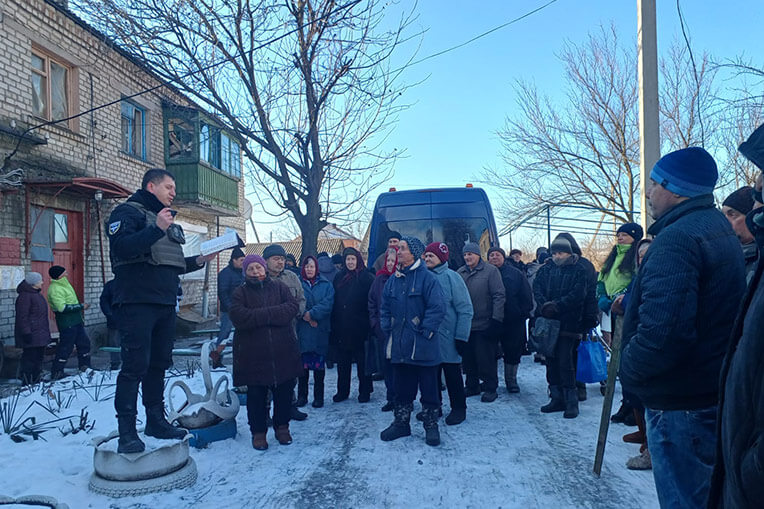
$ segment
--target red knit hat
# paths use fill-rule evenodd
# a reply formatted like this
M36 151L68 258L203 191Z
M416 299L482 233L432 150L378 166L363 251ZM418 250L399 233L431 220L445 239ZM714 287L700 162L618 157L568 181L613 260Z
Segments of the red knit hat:
M449 258L449 249L446 243L439 242L434 242L427 245L425 249L425 253L429 252L433 254L438 257L441 263L446 263Z

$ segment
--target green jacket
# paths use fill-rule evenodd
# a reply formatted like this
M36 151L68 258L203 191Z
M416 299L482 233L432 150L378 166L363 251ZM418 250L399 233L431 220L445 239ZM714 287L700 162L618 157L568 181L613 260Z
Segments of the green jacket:
M607 297L611 299L625 292L630 283L633 278L633 273L626 272L622 273L619 269L625 255L631 246L630 244L626 245L618 244L616 257L610 269L607 273L600 272L598 281L604 283L604 289ZM601 297L602 295L597 296Z
M57 280L51 280L48 290L48 299L51 309L54 311L58 328L60 330L84 323L82 315L83 305L79 303L78 298L73 288L65 276Z

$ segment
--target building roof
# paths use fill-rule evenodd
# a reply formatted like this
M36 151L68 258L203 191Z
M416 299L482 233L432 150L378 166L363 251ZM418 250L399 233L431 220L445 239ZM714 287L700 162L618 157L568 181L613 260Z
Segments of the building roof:
M273 244L282 246L288 254L294 255L299 264L302 258L302 240L292 240L294 241L258 243L247 243L245 250L246 254L253 254L262 255L266 247ZM325 251L330 255L341 253L345 246L342 239L323 239L319 238L317 242L317 252Z

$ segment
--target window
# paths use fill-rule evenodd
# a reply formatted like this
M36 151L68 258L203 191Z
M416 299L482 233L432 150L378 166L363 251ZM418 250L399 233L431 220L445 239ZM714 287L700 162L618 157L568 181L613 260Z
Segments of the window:
M206 123L202 122L201 124L200 139L200 156L201 160L206 162L215 168L221 169L220 156L220 130L217 128Z
M168 119L167 125L168 145L168 155L170 160L180 160L193 158L194 152L194 127L187 119L176 117Z
M58 244L59 243L68 243L69 240L68 235L69 234L68 227L68 215L59 213L55 213L54 218L54 242Z
M146 161L145 134L146 129L145 114L145 110L127 101L122 101L121 108L122 152Z
M69 88L70 67L42 53L32 51L31 59L32 74L31 78L33 114L38 117L50 120L58 120L68 117L70 112L69 101L70 97Z
M224 133L221 136L221 159L222 163L220 169L234 177L239 178L241 177L240 161L240 148L238 143L231 137Z

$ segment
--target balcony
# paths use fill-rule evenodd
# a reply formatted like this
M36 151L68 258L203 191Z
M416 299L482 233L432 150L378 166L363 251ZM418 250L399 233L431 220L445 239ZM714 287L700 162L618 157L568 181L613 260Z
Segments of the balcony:
M238 187L241 176L241 165L240 146L220 123L198 110L165 103L163 107L163 125L166 169L176 176L176 203L184 207L218 215L229 216L238 216Z

